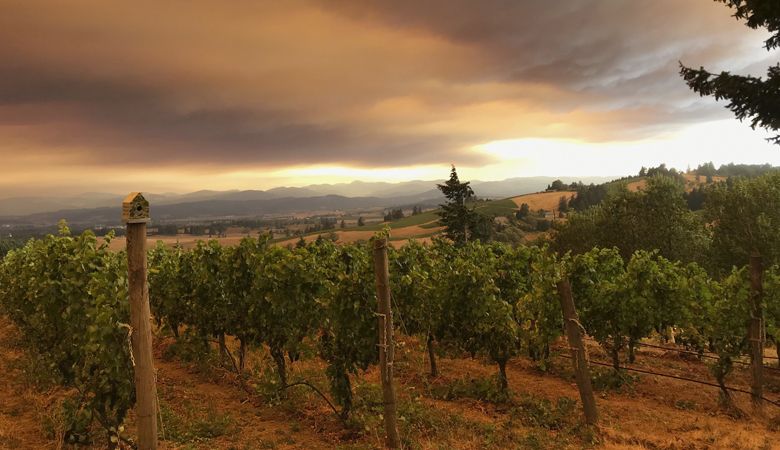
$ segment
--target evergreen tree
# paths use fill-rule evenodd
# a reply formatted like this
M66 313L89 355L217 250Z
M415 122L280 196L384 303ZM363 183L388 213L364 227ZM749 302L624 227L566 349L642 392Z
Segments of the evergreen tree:
M551 183L553 184L548 185L547 190L548 191L559 191L564 190L566 189L566 185L559 179L556 180Z
M710 176L710 177L716 174L717 170L712 162L710 162L699 165L696 170L697 175Z
M729 102L727 106L739 120L750 119L752 129L758 127L776 131L780 127L780 65L769 66L766 79L746 75L735 75L725 71L716 75L702 68L692 69L681 64L680 74L691 89L703 96L714 96L717 100L724 99ZM724 3L734 10L734 18L745 20L748 27L755 29L762 27L768 29L772 34L765 42L766 49L771 50L780 47L780 3L776 0L715 0ZM780 134L769 140L780 145Z
M517 214L518 219L522 219L526 217L530 214L530 208L528 204L526 203L522 203L519 210Z
M608 189L606 184L601 184L597 185L591 184L589 185L579 184L575 187L576 193L569 201L569 207L577 211L583 211L590 207L601 203L608 193ZM646 175L646 169L644 169Z
M358 227L361 227L365 225L365 222L363 217L361 215L358 219L357 224Z
M392 209L384 215L384 221L387 222L404 218L405 216L403 212L403 209L399 208L397 209Z
M468 227L476 221L476 214L469 206L468 202L474 198L474 192L470 186L470 182L460 182L455 166L453 164L449 180L443 184L437 185L447 200L445 204L440 205L441 211L437 213L440 217L440 223L446 227L445 235L457 245L465 244L468 240L470 231Z
M565 196L561 196L559 200L559 207L558 209L560 213L564 213L568 211L568 202Z
M684 194L684 198L687 200L688 208L692 211L702 210L706 197L706 191L704 187L694 187L691 191Z

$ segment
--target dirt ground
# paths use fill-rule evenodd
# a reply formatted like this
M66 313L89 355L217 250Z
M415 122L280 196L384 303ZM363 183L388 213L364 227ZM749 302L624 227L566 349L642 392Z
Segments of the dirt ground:
M753 413L747 395L735 394L741 415L719 409L717 389L672 379L641 375L630 385L616 390L597 389L597 400L601 422L600 429L591 435L582 423L577 405L558 418L555 405L563 399L572 404L578 397L569 360L555 355L546 369L524 357L515 358L507 365L512 401L498 403L480 399L480 391L496 372L495 366L484 360L448 353L439 357L440 376L432 378L428 375L425 353L417 339L402 337L398 346L396 367L401 435L410 448L430 449L581 448L630 449L780 449L780 409L767 404L762 414ZM272 400L262 394L275 379L269 357L263 349L251 350L247 368L248 375L243 388L236 375L214 362L185 362L178 356L169 356L174 338L156 335L155 352L162 420L160 449L368 449L381 447L380 392L376 368L352 378L355 401L352 423L346 426L339 422L322 399L306 388L292 388L287 398ZM58 402L69 393L59 388L40 388L21 349L17 330L4 318L0 318L0 370L4 375L0 390L0 449L62 449L58 425ZM710 380L707 365L664 350L640 349L634 367ZM290 365L289 379L304 379L327 391L323 362L310 357ZM766 396L780 400L780 371L767 372ZM737 369L729 383L737 388L748 386L748 372ZM588 343L592 361L607 361L606 357L596 345ZM130 414L127 431L132 437L134 417ZM102 448L99 438L91 448ZM557 347L566 355L561 342Z

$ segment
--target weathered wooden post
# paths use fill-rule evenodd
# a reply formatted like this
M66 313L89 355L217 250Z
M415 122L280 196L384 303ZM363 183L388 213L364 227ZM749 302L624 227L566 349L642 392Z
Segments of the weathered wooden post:
M581 326L576 312L570 283L568 279L564 278L556 284L562 308L564 318L567 337L572 356L577 384L583 406L586 423L592 425L596 425L598 421L597 409L591 383L590 375L581 332Z
M134 377L137 403L136 410L138 434L138 450L157 450L156 385L152 349L152 341L147 279L146 238L146 225L150 220L148 201L138 192L132 192L123 200L123 218L127 230L126 243L128 262L128 284L132 333L132 349L134 360Z
M396 397L393 384L393 371L394 349L393 324L391 305L391 296L389 280L389 268L387 250L387 237L375 237L373 251L374 267L378 305L379 361L384 407L384 419L386 434L386 447L393 449L400 448L400 440L397 425L397 416Z
M764 339L763 326L763 312L761 306L763 291L762 280L763 282L763 269L762 258L759 254L754 252L750 257L750 312L751 316L748 330L751 358L751 394L753 405L760 409L762 405L763 389L763 363Z

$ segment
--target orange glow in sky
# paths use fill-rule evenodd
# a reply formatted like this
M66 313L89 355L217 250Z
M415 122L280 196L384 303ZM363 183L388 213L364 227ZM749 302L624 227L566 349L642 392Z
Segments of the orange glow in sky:
M779 58L761 48L766 34L747 28L716 2L667 0L548 2L395 1L386 2L295 0L288 2L121 3L85 0L77 2L17 2L4 4L0 16L0 159L3 163L0 197L105 192L184 192L205 189L253 189L366 180L396 181L445 179L452 163L466 179L494 180L522 176L622 176L659 163L683 169L706 161L780 164L780 150L763 140L769 135L736 121L724 105L690 92L678 74L678 63L760 75Z

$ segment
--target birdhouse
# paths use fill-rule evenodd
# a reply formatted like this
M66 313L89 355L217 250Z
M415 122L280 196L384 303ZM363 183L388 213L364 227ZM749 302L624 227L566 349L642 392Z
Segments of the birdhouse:
M150 222L149 203L140 192L131 192L123 201L122 219L124 223L132 224L133 223L146 223Z

